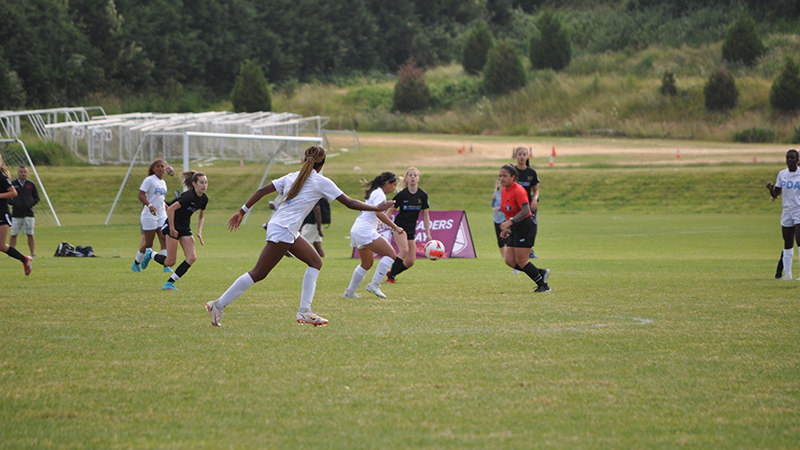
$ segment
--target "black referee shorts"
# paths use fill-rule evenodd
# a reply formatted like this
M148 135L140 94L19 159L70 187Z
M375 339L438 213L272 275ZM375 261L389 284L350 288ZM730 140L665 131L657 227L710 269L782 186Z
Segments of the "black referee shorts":
M531 216L518 223L514 224L511 228L511 232L506 241L506 245L509 247L522 248L532 248L534 245L538 227Z

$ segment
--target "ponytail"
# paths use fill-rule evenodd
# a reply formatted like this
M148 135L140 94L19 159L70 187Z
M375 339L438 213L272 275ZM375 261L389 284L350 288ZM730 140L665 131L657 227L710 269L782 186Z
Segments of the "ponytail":
M371 181L363 180L359 181L364 188L365 194L365 199L369 199L371 193L378 188L382 186L388 182L394 182L397 178L395 174L391 172L384 172Z
M193 188L193 183L197 182L199 178L206 175L202 172L191 171L187 171L182 173L183 181L184 186L188 189Z
M9 180L11 179L11 175L9 170L5 165L3 161L2 155L0 153L0 172L2 172Z
M293 183L288 193L285 198L286 201L290 200L298 195L312 171L320 167L325 163L326 155L324 148L317 146L311 146L305 151L303 165L296 180Z

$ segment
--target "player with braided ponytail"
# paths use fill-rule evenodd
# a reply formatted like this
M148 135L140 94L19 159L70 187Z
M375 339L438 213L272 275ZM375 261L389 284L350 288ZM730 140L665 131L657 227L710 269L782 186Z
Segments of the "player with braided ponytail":
M234 231L238 229L245 214L264 196L274 192L284 196L284 200L276 208L267 225L267 242L262 251L254 268L241 276L216 300L207 303L206 307L211 316L212 325L220 326L224 308L236 299L257 282L263 280L284 256L288 251L308 266L303 278L300 305L296 318L299 324L325 325L329 322L310 309L316 289L316 283L323 261L311 244L302 237L299 231L304 219L323 196L330 200L336 199L349 209L365 211L382 211L392 206L394 202L386 201L378 205L372 205L352 199L343 193L334 182L320 174L325 162L326 154L322 147L312 146L307 149L304 154L303 166L300 171L288 174L258 189L232 217L228 222L229 230Z

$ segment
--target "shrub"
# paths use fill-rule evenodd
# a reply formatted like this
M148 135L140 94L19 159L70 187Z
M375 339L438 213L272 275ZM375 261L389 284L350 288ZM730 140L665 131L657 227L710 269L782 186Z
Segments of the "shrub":
M662 77L662 85L660 89L661 94L665 96L673 96L677 95L677 91L675 78L673 73L667 70Z
M500 41L490 50L484 70L484 89L487 93L494 94L504 94L519 89L524 86L526 81L525 72L520 59L514 47L508 41Z
M241 64L239 74L235 81L234 87L231 93L231 101L235 112L246 112L271 111L272 107L270 90L263 72L260 66L255 62L251 60L246 60Z
M788 112L800 109L800 70L795 62L792 58L787 56L784 66L777 78L770 89L769 100L771 107L779 111Z
M560 21L551 10L546 10L540 17L537 23L539 33L532 36L530 42L530 50L529 57L533 68L538 70L550 68L556 71L559 71L567 67L571 59L571 45L567 34Z
M35 166L68 166L80 164L80 160L66 147L58 143L52 142L37 141L26 143L26 148ZM16 155L16 159L22 160L26 160L22 147L18 143L14 142L4 147L0 147L0 152ZM10 156L5 159L11 160Z
M748 66L754 65L756 61L764 52L764 47L762 42L756 31L754 21L746 13L742 12L727 29L726 36L722 49L722 57L725 61L734 62L739 61Z
M738 100L738 93L733 76L726 72L725 70L720 68L713 72L703 90L705 101L705 108L711 111L725 111L734 107Z
M423 69L417 66L414 59L410 58L400 68L398 74L398 80L395 85L394 94L394 109L401 112L411 112L421 110L428 106L430 99L430 93L423 76Z
M774 142L776 138L776 131L772 129L754 127L734 133L733 138L734 142L751 143L759 143Z
M476 19L473 24L465 39L462 51L462 65L467 73L473 75L480 73L486 64L488 53L493 44L493 40L491 32L488 26L481 19Z

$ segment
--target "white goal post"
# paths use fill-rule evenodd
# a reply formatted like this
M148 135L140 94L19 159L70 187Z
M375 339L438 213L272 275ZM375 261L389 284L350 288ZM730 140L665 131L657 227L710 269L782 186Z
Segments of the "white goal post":
M135 165L138 161L139 157L142 152L146 141L157 138L182 138L182 151L183 171L189 171L192 154L189 138L200 139L205 143L204 147L214 147L204 141L211 140L220 140L268 143L272 144L261 148L254 146L247 146L245 150L249 159L263 159L269 163L258 186L262 186L266 180L273 163L278 155L284 154L288 157L298 157L298 149L288 149L287 145L303 143L322 145L323 138L315 137L220 133L186 131L182 133L156 132L146 134L142 139L136 152L131 159L130 165L110 210L104 225L108 225ZM227 151L234 154L225 154L223 159L241 159L239 153L243 150L230 146L219 146L215 152L221 155ZM249 211L242 222L244 226L249 216Z
M37 189L41 192L49 207L49 211L53 216L49 216L46 209L43 216L52 220L57 226L61 226L60 222L57 216L46 190L43 182L39 175L33 162L23 142L19 139L14 138L12 139L0 139L0 143L19 143L24 154L25 160L14 156L13 152L3 152L3 161L12 173L12 178L14 175L14 166L26 166L31 169L36 180Z

